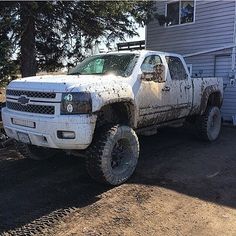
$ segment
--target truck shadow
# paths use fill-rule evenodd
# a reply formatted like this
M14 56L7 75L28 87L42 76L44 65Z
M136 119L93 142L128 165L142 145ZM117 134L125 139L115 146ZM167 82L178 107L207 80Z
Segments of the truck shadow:
M16 159L10 158L6 160L0 160L0 190L0 233L20 227L60 209L60 214L65 214L64 209L68 212L74 208L80 208L93 203L100 199L100 194L109 189L109 188L96 184L90 179L85 170L84 162L75 157L70 157L60 156L50 160L40 161L39 162L26 159ZM53 218L58 217L55 215L47 218Z
M140 138L141 148L141 153L139 163L136 171L134 175L128 182L128 184L143 184L167 188L191 196L204 200L231 207L236 208L236 171L236 157L235 159L236 147L234 143L236 135L236 129L228 128L224 128L222 137L212 144L202 142L196 139L191 132L181 129L164 129L154 136ZM12 152L4 152L0 151L0 233L20 227L60 209L67 209L80 208L91 204L97 201L102 197L101 194L112 188L105 187L96 183L89 178L85 170L84 162L80 158L60 156L46 161L36 162L31 160L16 158L16 153Z
M151 137L145 137L141 139L141 156L138 167L134 176L130 182L135 183L158 186L176 191L180 193L184 194L210 202L227 206L232 208L236 208L236 157L236 147L234 143L236 135L236 129L224 127L220 137L216 142L212 143L205 142L196 138L192 133L187 130L181 129L163 129L158 135Z

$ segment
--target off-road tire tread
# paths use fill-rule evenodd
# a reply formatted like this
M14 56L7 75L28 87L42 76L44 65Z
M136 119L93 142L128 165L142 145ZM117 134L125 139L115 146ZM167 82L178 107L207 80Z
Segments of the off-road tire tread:
M199 118L199 134L200 136L203 140L208 141L207 128L208 116L210 111L209 107L206 112Z
M90 147L87 152L86 168L88 173L95 181L106 184L110 184L106 181L106 179L101 169L101 160L104 148L109 139L110 135L113 133L115 133L119 125L107 125L98 129L95 133L93 141Z
M15 146L16 150L22 157L32 159L32 155L29 150L26 144L19 142L15 141Z
M209 112L210 114L212 107L213 109L213 106L209 106L204 113L204 114L199 117L198 124L198 130L200 138L204 140L205 141L210 141L207 134L208 130L207 132L207 125L209 116Z
M16 150L20 155L22 157L30 159L37 161L45 160L49 158L54 155L48 156L44 156L44 155L41 157L38 156L33 154L30 150L27 144L22 143L17 141L15 141L15 146Z

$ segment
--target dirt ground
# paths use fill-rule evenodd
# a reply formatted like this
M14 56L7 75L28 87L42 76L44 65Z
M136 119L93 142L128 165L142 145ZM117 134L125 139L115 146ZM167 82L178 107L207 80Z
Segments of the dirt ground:
M209 236L236 235L236 129L225 127L219 140L212 144L205 143L196 139L191 132L181 129L164 129L154 136L140 138L141 148L141 154L138 167L134 175L129 182L118 187L110 188L94 183L87 175L84 167L84 163L82 159L62 155L53 159L39 162L21 158L12 150L0 150L0 235L85 235L89 236L102 235L138 235L142 236L149 235L205 235Z

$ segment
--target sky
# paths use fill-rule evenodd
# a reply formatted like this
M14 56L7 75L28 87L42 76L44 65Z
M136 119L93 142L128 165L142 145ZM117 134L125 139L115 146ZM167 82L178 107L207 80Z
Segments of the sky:
M115 44L121 42L129 42L134 41L145 40L145 27L139 27L137 31L139 35L140 36L136 36L132 38L127 37L126 36L125 41L119 41L115 42ZM107 51L105 44L101 43L99 46L99 50L103 51Z
M144 27L140 27L138 30L138 32L140 36L138 36L140 37L136 36L131 39L127 38L129 39L125 39L128 41L132 41L145 40L145 28Z

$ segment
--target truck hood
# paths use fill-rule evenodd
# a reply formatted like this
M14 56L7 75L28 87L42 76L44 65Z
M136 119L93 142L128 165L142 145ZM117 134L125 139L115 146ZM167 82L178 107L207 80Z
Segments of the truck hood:
M134 95L132 89L129 82L129 78L125 78L112 75L101 76L81 75L78 76L74 75L49 75L45 76L37 76L24 78L12 81L9 85L7 89L36 91L61 93L66 92L87 92L91 93L92 101L92 111L99 111L101 107L107 104L123 101L134 101Z
M78 75L80 76L74 75L46 75L44 76L36 76L19 79L13 81L9 84L8 89L13 89L37 91L58 92L77 92L81 91L96 92L100 92L105 91L119 87L126 87L127 78L111 75L99 76L95 75Z

